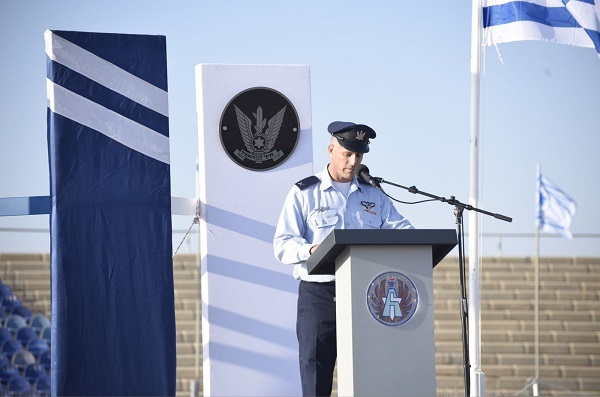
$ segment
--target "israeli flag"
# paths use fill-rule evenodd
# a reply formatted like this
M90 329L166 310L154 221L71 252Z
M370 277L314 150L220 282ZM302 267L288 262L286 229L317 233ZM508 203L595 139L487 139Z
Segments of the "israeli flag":
M566 7L573 17L589 36L598 54L600 55L600 3L596 0L562 0Z
M50 179L51 283L52 293L52 395L139 395L176 395L176 346L173 275L166 52L165 36L153 36L57 31L46 31L48 109L47 114Z
M537 189L536 203L537 213L536 224L540 231L558 234L568 238L572 238L570 228L572 217L575 213L576 209L576 202L558 187L541 174L538 166Z
M482 0L483 36L483 45L489 46L507 42L529 40L540 40L575 46L594 48L600 55L600 7L597 0L528 0L520 1L498 0Z

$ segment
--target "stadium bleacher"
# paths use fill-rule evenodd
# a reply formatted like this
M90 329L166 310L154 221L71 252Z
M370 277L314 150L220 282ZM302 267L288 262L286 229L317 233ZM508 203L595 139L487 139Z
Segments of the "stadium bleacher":
M600 395L600 258L540 258L540 395ZM534 263L532 258L500 258L483 258L481 273L481 365L485 375L486 395L493 396L521 394L532 395L530 384L535 374L534 361ZM434 293L437 393L439 397L464 395L462 345L459 310L460 294L457 259L449 257L443 260L434 271ZM13 295L33 313L27 325L35 330L39 339L49 344L48 330L50 314L50 268L48 254L0 254L0 296ZM177 396L189 396L191 384L196 375L196 352L202 355L201 346L196 345L196 308L198 273L196 255L181 254L174 257L175 304L177 327ZM0 382L4 396L8 393L9 383L13 389L24 384L13 376L18 375L29 384L29 395L49 392L49 379L40 377L34 382L0 354ZM49 350L34 355L39 368L40 363L48 376L50 363ZM12 313L5 308L3 326ZM0 331L0 341L7 336L2 327ZM10 337L16 341L16 334L9 332ZM200 373L200 392L202 392L202 378ZM7 305L14 304L14 296ZM21 350L28 350L20 342Z
M6 284L3 277L0 280L0 301L1 307L0 311L2 318L0 332L0 395L5 396L50 396L49 368L41 364L41 354L49 354L50 347L48 343L48 339L44 339L39 328L33 327L32 319L49 325L49 320L44 313L37 313L33 316L31 311L13 290L17 285L16 283ZM50 283L47 276L45 282ZM2 276L7 273L3 271Z

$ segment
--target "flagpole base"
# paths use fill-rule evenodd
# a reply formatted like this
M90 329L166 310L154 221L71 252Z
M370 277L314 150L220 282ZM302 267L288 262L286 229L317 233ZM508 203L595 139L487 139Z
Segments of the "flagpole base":
M472 371L471 378L471 385L470 389L471 393L471 397L485 397L485 373L481 371L475 370L477 371Z

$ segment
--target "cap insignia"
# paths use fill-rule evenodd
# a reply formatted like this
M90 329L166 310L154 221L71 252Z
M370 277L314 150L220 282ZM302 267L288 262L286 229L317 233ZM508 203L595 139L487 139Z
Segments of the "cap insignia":
M362 141L364 139L365 133L366 132L358 131L357 130L356 140L360 140Z

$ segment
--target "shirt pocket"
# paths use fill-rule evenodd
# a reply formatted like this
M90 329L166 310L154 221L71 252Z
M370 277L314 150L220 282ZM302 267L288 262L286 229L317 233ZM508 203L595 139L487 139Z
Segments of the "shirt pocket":
M361 211L357 213L357 217L358 223L361 227L366 229L371 228L377 229L381 228L381 220L379 216L368 213L368 212Z
M311 228L324 228L333 227L337 224L339 217L337 211L333 210L326 210L320 211L315 212L308 217L308 222Z

